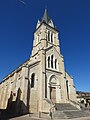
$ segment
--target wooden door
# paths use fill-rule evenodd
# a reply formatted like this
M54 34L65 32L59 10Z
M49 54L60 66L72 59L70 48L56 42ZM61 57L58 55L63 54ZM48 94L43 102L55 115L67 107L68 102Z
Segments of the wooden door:
M55 87L51 87L51 101L54 103L56 103L56 88Z

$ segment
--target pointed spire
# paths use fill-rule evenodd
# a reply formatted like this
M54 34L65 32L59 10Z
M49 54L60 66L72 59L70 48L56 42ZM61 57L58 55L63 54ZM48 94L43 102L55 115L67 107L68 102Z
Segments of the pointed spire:
M48 13L46 7L45 10L44 14L42 18L42 22L48 23L50 20L50 16L49 18Z
M46 7L43 15L43 16L41 20L37 22L36 28L38 28L39 27L41 23L45 23L54 28L55 28L55 27L52 20L49 16L48 13L47 9Z

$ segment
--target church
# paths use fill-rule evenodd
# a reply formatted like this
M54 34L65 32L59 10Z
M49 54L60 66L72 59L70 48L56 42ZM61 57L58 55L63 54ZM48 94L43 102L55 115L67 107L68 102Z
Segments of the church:
M73 82L73 78L65 71L64 62L64 58L60 51L60 42L57 28L55 26L52 20L49 16L47 10L46 8L41 19L37 21L37 23L34 34L33 47L31 55L29 59L5 77L0 84L0 109L7 109L17 113L22 113L24 114L30 112L30 113L49 112L51 106L57 103L68 103L72 104L77 101L76 96L76 90Z

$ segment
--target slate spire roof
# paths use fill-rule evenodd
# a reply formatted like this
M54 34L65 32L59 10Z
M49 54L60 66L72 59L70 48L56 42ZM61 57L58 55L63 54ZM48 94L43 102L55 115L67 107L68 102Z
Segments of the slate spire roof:
M49 21L51 20L48 14L47 9L45 9L44 16L43 14L42 21L40 22L44 22L48 24Z
M54 28L55 28L55 27L51 18L49 17L47 9L45 9L43 16L41 20L38 20L36 28L38 28L39 27L41 23L45 23L50 26Z

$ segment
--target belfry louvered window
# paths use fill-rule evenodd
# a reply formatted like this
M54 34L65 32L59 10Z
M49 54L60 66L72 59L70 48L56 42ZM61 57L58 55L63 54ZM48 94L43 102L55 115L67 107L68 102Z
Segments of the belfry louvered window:
M48 41L50 41L50 31L48 31Z
M51 43L53 43L53 33L51 33Z

